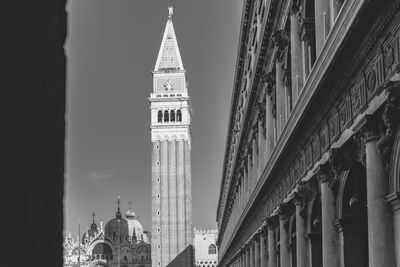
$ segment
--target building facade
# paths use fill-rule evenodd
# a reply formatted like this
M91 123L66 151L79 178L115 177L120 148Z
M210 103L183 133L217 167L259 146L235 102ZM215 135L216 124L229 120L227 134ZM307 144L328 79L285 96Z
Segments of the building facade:
M194 248L195 246L195 267L216 267L218 263L218 251L216 245L217 238L218 234L218 230L203 230L195 229Z
M316 267L400 266L400 131L398 125L400 114L400 2L389 0L376 1L370 0L245 0L244 4L223 171L217 214L218 230L219 266Z
M80 237L80 233L75 241L70 233L65 237L64 246L64 267L77 267L75 266L85 267L151 267L151 249L150 240L146 231L144 231L140 222L136 219L136 215L130 207L124 216L127 218L122 218L118 202L118 209L115 217L107 222L104 229L101 221L99 228L95 222L94 212L93 215L93 221L89 228Z
M173 7L169 7L169 15L153 74L153 90L149 98L151 114L152 170L152 258L154 267L166 266L192 244L193 240L191 194L191 132L190 128L191 118L191 108L187 85L187 78L180 54L172 20Z

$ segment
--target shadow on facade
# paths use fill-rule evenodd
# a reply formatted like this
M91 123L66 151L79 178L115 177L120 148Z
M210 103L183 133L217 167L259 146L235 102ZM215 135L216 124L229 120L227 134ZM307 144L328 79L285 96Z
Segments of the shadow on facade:
M174 259L166 266L168 267L194 267L194 247L191 245L189 245Z

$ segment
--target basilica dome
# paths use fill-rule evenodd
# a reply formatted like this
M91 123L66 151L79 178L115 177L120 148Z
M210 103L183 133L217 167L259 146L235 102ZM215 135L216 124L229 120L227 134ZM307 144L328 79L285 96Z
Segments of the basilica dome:
M116 214L116 217L107 222L106 226L105 227L105 235L106 237L114 242L118 240L118 236L120 236L120 242L128 240L129 231L128 230L128 224L126 219L122 218L120 211L118 206L118 210Z

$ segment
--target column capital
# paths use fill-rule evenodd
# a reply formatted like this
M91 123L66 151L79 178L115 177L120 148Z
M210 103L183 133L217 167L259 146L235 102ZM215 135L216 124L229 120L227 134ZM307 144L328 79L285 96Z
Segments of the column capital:
M290 202L287 202L279 204L278 211L279 219L281 220L285 220L289 217L294 214L295 211L293 203L289 201Z
M374 140L380 138L381 133L379 127L380 121L381 123L381 118L374 114L366 114L362 120L364 120L364 127L362 130L365 137L364 143L365 142L369 142L370 140Z
M302 205L308 202L315 197L319 190L318 186L318 182L317 179L313 178L307 181L299 181L296 187L296 191L293 198L293 203L296 205Z
M328 160L334 176L336 177L334 178L338 178L342 171L345 169L343 155L342 157L341 152L339 148L331 148L328 153L329 155L329 156Z
M287 32L283 29L273 32L272 39L273 44L277 47L277 59L279 63L283 62L284 58L285 50L286 46L288 46L290 42Z
M263 225L260 231L260 237L265 238L266 238L268 234L267 235L267 230L268 230L266 225Z
M266 92L267 96L271 96L273 91L273 86L275 85L276 79L276 75L272 72L267 73L267 72L264 71L261 75L261 79L266 85Z
M260 238L261 230L257 230L253 237L253 240L259 242Z
M299 12L301 4L302 4L302 0L293 0L290 7L290 13L291 15L295 15Z
M274 230L279 224L279 219L277 215L272 215L274 216L267 217L266 219L268 230Z
M385 197L386 201L392 206L392 209L393 211L400 210L400 192L395 192L390 194Z
M331 167L329 163L327 162L328 163L321 164L317 167L316 172L316 177L320 183L332 182L333 178L331 172Z

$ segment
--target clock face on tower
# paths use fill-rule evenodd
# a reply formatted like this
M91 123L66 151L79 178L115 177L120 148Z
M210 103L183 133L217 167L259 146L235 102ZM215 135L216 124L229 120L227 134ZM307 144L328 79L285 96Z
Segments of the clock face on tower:
M174 90L173 89L173 87L174 85L172 81L169 80L171 79L167 79L165 83L164 82L164 87L166 91Z

